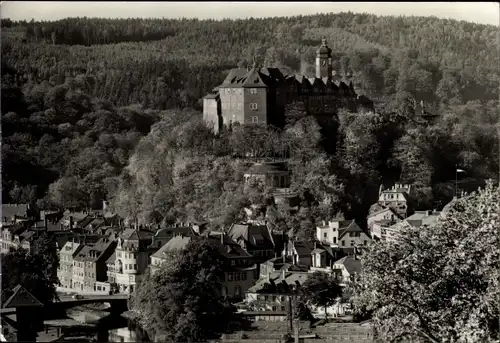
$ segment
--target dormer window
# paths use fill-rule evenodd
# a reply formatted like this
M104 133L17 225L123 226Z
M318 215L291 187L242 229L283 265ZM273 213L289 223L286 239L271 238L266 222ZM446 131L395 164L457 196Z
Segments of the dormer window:
M257 94L257 89L255 88L251 88L250 90L250 94Z
M258 121L258 117L257 116L253 116L252 119L252 123L258 124L256 123L260 122Z
M250 103L250 109L253 110L257 110L258 108L258 107L257 103Z

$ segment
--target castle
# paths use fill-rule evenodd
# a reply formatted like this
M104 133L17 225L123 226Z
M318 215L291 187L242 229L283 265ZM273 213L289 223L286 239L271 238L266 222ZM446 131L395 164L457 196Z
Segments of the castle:
M373 109L373 102L364 96L357 95L352 84L339 76L332 69L332 51L328 46L324 38L321 46L316 53L316 77L307 77L303 75L284 75L278 68L266 67L258 67L254 60L252 69L236 68L231 70L222 84L214 88L212 92L203 98L203 117L205 122L218 133L224 126L230 126L235 123L246 124L266 124L280 126L284 123L285 106L295 101L302 101L308 114L317 115L330 115L336 113L342 107L353 113L361 108Z

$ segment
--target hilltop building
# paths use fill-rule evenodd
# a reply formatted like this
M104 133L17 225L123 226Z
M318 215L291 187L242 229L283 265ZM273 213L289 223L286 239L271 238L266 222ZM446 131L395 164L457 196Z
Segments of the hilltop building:
M312 77L301 75L284 75L278 68L258 66L255 60L252 69L236 68L231 70L222 84L214 88L212 92L203 98L203 117L205 122L218 133L224 126L230 126L235 123L244 124L269 124L279 126L283 124L285 106L295 101L302 101L309 114L319 115L336 113L338 109L343 108L353 112L361 108L373 109L373 102L364 96L360 96L355 92L352 82L341 78L334 73L332 66L332 51L328 46L324 38L321 46L316 53L316 75Z

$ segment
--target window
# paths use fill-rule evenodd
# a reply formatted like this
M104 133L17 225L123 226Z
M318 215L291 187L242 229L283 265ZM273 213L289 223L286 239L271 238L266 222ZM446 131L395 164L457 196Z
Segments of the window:
M345 242L346 241L342 240L341 245L344 246L345 246Z
M235 261L233 260L231 260L231 265L234 266L235 266Z
M272 300L273 302L276 301L276 296L272 296Z
M367 240L364 240L363 244L366 245L367 245Z
M250 105L249 105L251 110L257 110L258 108L257 103L250 103Z
M246 272L242 272L241 275L241 277L242 281L248 280L247 279L247 273Z
M234 273L234 280L236 281L240 281L240 273Z
M258 123L258 117L256 116L252 116L252 123Z
M285 311L285 306L281 306L281 311Z
M257 89L255 88L251 88L250 90L250 94L257 94Z
M134 264L134 270L137 270L138 269L137 264Z
M327 233L325 232L323 236L325 238L327 238Z
M265 297L264 295L264 300L267 301L268 301L269 297L266 295Z
M277 306L272 306L272 311L276 311L277 310Z
M354 246L355 242L356 241L351 241L351 246Z
M335 236L333 239L333 243L337 244L335 243L337 243L337 239Z
M232 281L233 279L233 273L228 273L228 281Z

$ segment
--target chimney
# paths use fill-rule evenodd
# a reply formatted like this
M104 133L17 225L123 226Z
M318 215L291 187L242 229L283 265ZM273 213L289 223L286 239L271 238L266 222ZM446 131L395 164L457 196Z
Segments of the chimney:
M221 236L221 244L224 244L224 233L221 233L220 238Z
M286 272L283 266L282 270L281 277L283 281L285 280L286 276Z
M71 231L73 228L73 216L70 216L69 219L69 227Z

